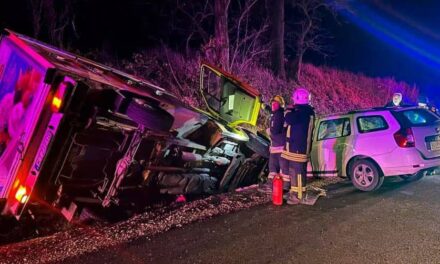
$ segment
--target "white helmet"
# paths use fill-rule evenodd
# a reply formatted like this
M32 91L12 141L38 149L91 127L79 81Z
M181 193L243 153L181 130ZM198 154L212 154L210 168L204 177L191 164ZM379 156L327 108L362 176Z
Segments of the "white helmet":
M311 99L311 95L307 89L303 88L299 88L295 90L292 95L292 100L295 105L305 105L309 104Z
M400 105L402 101L403 96L402 93L394 93L392 99L394 106L400 106Z

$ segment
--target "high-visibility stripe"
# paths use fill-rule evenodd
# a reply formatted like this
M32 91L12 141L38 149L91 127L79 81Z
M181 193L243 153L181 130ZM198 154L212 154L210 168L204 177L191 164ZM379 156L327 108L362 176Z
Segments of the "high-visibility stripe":
M303 154L289 152L289 151L286 150L282 152L281 157L290 161L301 162L307 162L308 160L308 159L307 155Z
M306 158L301 158L293 157L285 156L282 154L281 153L281 157L285 159L290 161L303 163L308 161L308 159Z
M279 146L275 147L271 146L269 150L270 150L270 153L281 153L283 152L284 146Z
M285 175L287 174L280 173L280 177L281 176L283 181L290 182L290 175Z
M274 172L270 173L269 172L268 179L274 179L274 177L278 174L276 173L272 173Z
M287 129L287 134L286 136L289 140L291 136L291 126L289 125Z
M300 199L301 201L303 194L302 178L302 175L301 174L297 174L298 190L298 199Z
M283 153L284 154L287 156L296 157L301 157L299 158L307 157L307 155L306 154L298 153L290 152L286 150L284 150Z
M300 189L303 193L304 192L306 191L306 188L302 187L304 188L295 187L291 187L290 189L290 193L291 192L299 193Z

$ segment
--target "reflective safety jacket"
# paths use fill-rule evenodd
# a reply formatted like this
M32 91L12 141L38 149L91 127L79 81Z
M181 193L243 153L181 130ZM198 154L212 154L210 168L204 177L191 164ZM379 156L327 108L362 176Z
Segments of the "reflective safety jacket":
M288 108L285 113L285 126L287 130L286 133L286 141L284 149L281 156L282 157L290 161L301 162L307 162L310 151L314 123L315 117L315 113L312 107L308 105L296 105L291 108Z
M279 109L271 114L270 121L270 134L271 142L270 153L282 153L285 144L286 136L284 126L284 110L283 108L279 108Z

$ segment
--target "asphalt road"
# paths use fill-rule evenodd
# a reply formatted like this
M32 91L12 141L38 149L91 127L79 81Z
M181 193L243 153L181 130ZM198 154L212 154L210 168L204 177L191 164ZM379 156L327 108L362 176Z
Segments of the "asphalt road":
M322 198L313 206L287 206L277 207L270 205L260 206L233 214L218 217L172 230L157 236L150 240L144 239L114 248L108 249L71 259L63 263L244 263L440 263L440 176L429 176L416 183L405 183L397 179L387 179L381 190L373 193L364 193L357 191L349 184L342 184L333 187L327 198Z

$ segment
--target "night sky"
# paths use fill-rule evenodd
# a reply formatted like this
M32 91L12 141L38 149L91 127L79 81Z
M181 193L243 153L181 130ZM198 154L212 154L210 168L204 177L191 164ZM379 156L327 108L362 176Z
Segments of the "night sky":
M351 0L349 6L349 11L341 11L336 21L329 16L324 19L325 28L333 35L333 39L329 40L333 50L333 55L324 59L313 54L308 54L305 59L315 64L331 66L355 72L362 72L369 76L393 76L398 80L402 80L419 86L424 93L439 100L440 74L440 1L432 0L394 0L372 1L355 1ZM158 39L164 39L171 44L174 36L170 36L167 29L161 26L170 18L161 12L161 7L151 5L161 5L159 1L128 0L123 1L107 0L94 0L87 3L87 7L77 14L77 25L82 35L73 42L75 47L81 50L101 49L110 46L111 51L118 58L128 58L132 52L143 47L149 47L162 44ZM26 3L29 0L2 0L0 4L0 27L7 27L24 34L33 35L29 10Z
M393 76L399 80L403 80L411 84L415 83L421 88L423 93L439 100L440 86L440 64L435 65L428 57L440 57L440 50L432 50L431 47L440 47L440 1L432 0L385 0L383 1L354 1L351 5L355 18L350 19L342 15L340 26L331 25L330 29L335 37L333 45L336 55L328 59L325 63L332 66L356 72L362 72L370 76ZM361 26L352 20L361 20L360 16L369 17L374 21L385 20L396 27L383 27L397 36L401 37L403 42L407 41L411 45L415 40L423 42L431 48L421 47L422 51L430 55L420 58L415 52L407 50L404 45L388 41L385 34L380 34L366 26ZM411 34L415 39L407 38L405 32Z

